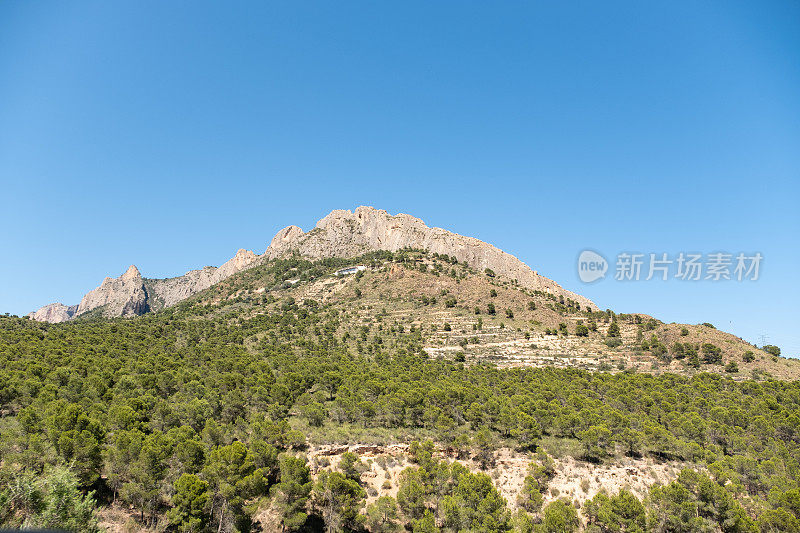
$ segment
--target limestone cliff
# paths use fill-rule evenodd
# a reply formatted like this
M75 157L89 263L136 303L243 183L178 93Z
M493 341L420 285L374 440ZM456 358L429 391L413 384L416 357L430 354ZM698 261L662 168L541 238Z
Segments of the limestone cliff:
M148 310L147 301L147 296L142 277L136 266L131 265L119 278L106 278L100 286L86 294L78 305L75 316L79 316L98 307L104 307L104 316L136 316L142 314Z
M297 226L288 226L277 233L263 255L240 249L235 256L219 267L205 267L174 278L160 279L144 279L134 265L118 278L106 278L100 286L86 294L78 305L68 307L59 303L46 306L28 315L32 319L49 322L64 322L101 307L104 317L130 317L171 306L265 260L295 254L314 259L329 257L352 257L369 251L380 250L397 251L404 248L415 248L452 256L480 271L489 268L499 275L515 280L524 287L543 291L574 300L585 306L596 307L590 300L564 289L553 281L540 275L514 256L477 239L456 234L440 228L429 228L422 220L406 214L390 215L386 211L362 206L353 211L335 210L318 222L315 228L307 233Z
M335 210L317 223L316 228L306 233L296 226L290 226L280 231L273 239L265 254L269 259L296 253L306 257L314 258L354 256L372 250L384 250L395 251L405 248L425 249L431 252L452 256L480 271L489 268L499 275L516 280L524 287L570 298L585 306L596 307L594 303L584 297L564 289L552 280L540 275L516 257L480 240L453 233L440 228L429 228L422 220L406 214L391 215L383 210L362 206L353 211Z
M78 305L66 306L60 303L53 303L48 305L47 305L34 312L29 313L28 317L35 320L43 322L58 323L69 320L75 316Z
M236 273L252 266L259 256L251 251L240 249L236 255L218 268L208 266L202 269L191 271L182 276L164 279L152 280L151 285L153 296L158 303L157 308L169 307L195 294L204 290Z

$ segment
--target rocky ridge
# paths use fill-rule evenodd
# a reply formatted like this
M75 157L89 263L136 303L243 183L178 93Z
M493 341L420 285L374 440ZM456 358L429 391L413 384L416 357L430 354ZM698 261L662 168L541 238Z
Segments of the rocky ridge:
M516 257L478 239L459 235L440 228L428 227L422 220L406 214L391 215L383 210L362 206L353 211L335 210L319 221L314 229L305 234L298 226L288 226L277 233L264 255L268 258L275 258L297 253L302 256L316 259L330 257L350 257L374 250L398 251L404 248L424 249L434 253L447 254L481 271L488 268L497 274L517 281L521 286L535 290L540 290L569 298L581 304L596 307L590 300L563 288L552 280L540 275Z
M31 319L48 322L63 322L97 309L106 317L130 317L172 306L239 272L256 265L261 261L297 254L312 259L331 257L350 257L374 250L398 251L404 248L426 249L430 252L449 255L481 271L487 268L502 276L516 280L521 286L550 293L574 300L584 306L596 307L590 300L564 289L554 281L540 275L514 256L480 240L456 234L440 228L429 228L422 220L406 214L391 215L383 210L362 206L352 212L348 210L335 210L318 222L315 228L307 232L296 226L288 226L277 233L264 253L260 256L251 251L240 249L235 256L219 267L205 267L174 278L160 279L145 279L133 264L119 278L106 278L100 286L86 294L77 306L68 306L58 303L50 304L28 315Z
M209 266L199 270L193 270L182 276L164 279L151 280L151 289L157 303L157 308L170 307L187 298L233 275L254 265L260 257L250 250L239 249L235 256L219 267L213 267Z

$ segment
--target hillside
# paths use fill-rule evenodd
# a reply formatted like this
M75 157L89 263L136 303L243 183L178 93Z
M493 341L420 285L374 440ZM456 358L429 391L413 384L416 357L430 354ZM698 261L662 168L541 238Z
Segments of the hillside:
M417 332L426 353L433 357L459 358L469 363L488 362L501 366L549 366L611 371L630 370L652 373L674 372L690 375L700 371L726 374L736 379L764 378L793 379L800 377L800 361L773 356L737 337L708 325L666 324L645 314L618 314L610 310L598 311L542 291L528 289L502 276L488 275L450 257L419 250L405 250L400 254L367 257L368 268L358 275L342 276L302 273L299 266L286 272L285 279L277 283L271 276L271 264L238 275L191 300L194 305L201 303L223 308L232 306L240 312L256 315L270 308L277 310L283 300L315 301L339 312L344 325L340 332L356 340L366 328L368 335L386 335L382 328ZM619 326L619 343L607 335L612 322ZM269 294L276 301L264 307L264 294ZM357 350L364 348L351 339L350 348ZM358 264L360 259L354 258L339 264ZM703 349L705 344L717 348L719 352ZM580 325L586 326L581 335L575 334ZM726 365L736 363L737 371Z
M788 530L798 524L796 502L800 468L800 383L774 380L796 378L796 362L772 357L730 335L706 326L665 325L650 317L599 311L476 269L449 256L418 250L368 253L355 258L267 259L159 312L111 320L88 315L58 325L0 316L0 524L69 525L78 530L145 531L347 531L565 531ZM337 269L362 265L357 274L336 275ZM725 372L732 361L739 372ZM620 337L607 336L617 325Z

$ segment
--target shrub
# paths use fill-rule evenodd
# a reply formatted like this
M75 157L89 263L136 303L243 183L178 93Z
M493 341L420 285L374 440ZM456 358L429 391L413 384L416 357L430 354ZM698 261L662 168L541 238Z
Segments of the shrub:
M704 343L702 346L703 360L705 363L712 364L722 364L722 358L721 349L715 345L710 343Z
M781 350L778 346L772 345L765 345L762 349L769 354L773 356L777 357L781 355Z
M91 533L100 531L94 511L95 504L94 491L89 491L87 495L81 490L79 477L67 467L57 466L35 475L26 472L13 474L13 479L4 479L3 488L0 492L0 526L6 532L5 526L14 525L14 519L24 519L22 530L27 530L32 526L42 530L77 531ZM189 515L186 520L195 519L195 525L201 520ZM3 472L4 478L12 472ZM207 492L203 492L201 496L207 497Z
M580 523L577 512L570 501L559 499L552 502L545 507L543 513L543 523L544 531L560 532L567 533L577 531Z
M673 356L677 359L681 359L686 357L686 354L684 349L684 345L681 343L675 342L672 348L672 352Z
M651 342L650 349L652 355L658 358L667 363L671 361L671 358L668 353L667 348L665 345L657 341L655 342Z
M743 361L746 362L752 362L756 359L755 358L754 352L750 351L746 351L743 356Z
M725 367L725 372L730 373L738 373L739 369L738 364L734 361L730 361Z
M645 531L646 521L646 511L640 500L627 490L623 489L617 495L609 496L603 493L599 493L592 499L586 502L583 509L590 525L589 531Z
M306 405L301 409L303 414L307 419L310 426L318 427L322 426L327 416L327 412L324 406L318 402L313 402Z

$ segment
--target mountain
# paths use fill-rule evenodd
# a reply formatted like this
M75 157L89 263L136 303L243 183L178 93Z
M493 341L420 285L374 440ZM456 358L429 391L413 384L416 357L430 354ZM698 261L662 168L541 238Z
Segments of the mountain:
M516 257L480 240L456 234L440 228L429 228L422 220L406 214L390 215L385 211L363 206L353 211L335 210L318 222L314 229L305 234L298 226L290 226L281 230L275 237L264 255L270 258L283 257L294 252L306 258L351 257L370 251L379 250L397 251L406 248L420 249L453 257L475 269L482 271L488 268L498 274L517 281L521 286L534 290L539 290L574 300L584 306L597 307L589 299L564 289L554 281L540 275Z
M492 247L444 233L451 255L405 245L435 247L440 230L364 209L332 214L307 233L291 227L281 231L264 255L242 251L219 268L209 267L167 280L145 279L134 266L87 294L76 307L52 305L38 313L70 321L56 325L0 315L0 476L8 486L31 487L47 501L79 501L86 523L75 531L150 531L178 516L182 529L231 531L238 522L255 531L281 531L288 520L307 532L341 527L322 505L330 492L352 507L347 511L357 531L386 531L378 507L394 512L390 530L413 530L425 509L444 509L445 531L512 531L512 523L529 524L518 531L619 531L623 516L637 516L624 531L644 531L647 523L672 524L680 531L796 531L800 448L800 362L762 350L710 325L667 324L649 316L596 309L561 294L530 288L502 273L488 272L455 257L514 273L514 261ZM8 498L10 509L0 517L0 526L19 526L40 508L21 498ZM308 500L290 509L283 491L302 486ZM570 515L570 528L531 528L553 520L554 513ZM84 316L147 314L131 319L68 320L81 310ZM225 499L231 493L240 502L223 513ZM186 503L198 509L193 519Z
M353 211L335 210L318 222L315 228L306 233L301 228L292 225L278 231L263 255L240 249L234 257L219 267L205 267L174 278L160 279L144 279L133 264L119 278L106 278L99 287L86 294L77 306L66 306L60 303L50 304L28 315L31 319L47 322L64 322L93 311L107 317L124 317L135 316L169 307L222 281L237 273L269 260L296 255L311 259L352 257L371 251L385 250L394 252L408 248L425 250L437 254L450 256L480 271L487 269L516 282L522 287L545 292L573 301L585 307L597 307L591 300L563 288L554 281L539 274L514 256L478 239L463 236L440 228L429 228L422 220L406 214L391 215L383 210L362 206Z

